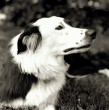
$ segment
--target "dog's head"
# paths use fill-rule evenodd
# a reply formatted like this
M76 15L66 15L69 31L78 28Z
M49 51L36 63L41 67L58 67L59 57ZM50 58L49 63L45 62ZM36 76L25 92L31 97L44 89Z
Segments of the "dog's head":
M26 53L31 51L32 52L36 53L36 51L42 51L42 50L46 51L50 54L57 55L64 55L73 53L82 52L88 50L93 40L95 39L96 33L94 30L85 29L77 28L72 27L66 23L65 24L64 18L56 17L52 16L54 17L47 18L43 18L38 20L32 24L27 28L26 28L24 32L17 36L17 55Z
M58 67L57 71L59 72L59 69L63 74L67 69L65 67L61 69L62 65L65 66L65 61L64 63L63 56L65 55L74 53L81 52L88 50L96 34L94 30L83 29L77 28L72 27L65 23L63 18L57 17L51 17L49 18L43 18L38 20L29 26L21 33L12 39L11 43L12 45L10 49L11 54L13 57L13 61L18 64L23 72L31 73L35 73L35 75L39 73L39 70L36 68L40 68L40 73L44 73L45 74L41 74L41 78L45 76L46 77L48 77L48 71L54 73L51 71L55 70L56 73L56 67L55 69L53 68L54 66ZM50 68L47 65L47 68L46 67L47 63L50 67ZM51 69L51 65L52 65L52 69ZM50 69L51 70L45 70L48 69Z
M47 43L47 47L48 45L50 51L55 55L55 54L58 55L63 55L70 54L74 53L83 52L89 49L90 46L93 40L95 39L96 33L95 31L90 29L86 29L76 28L72 27L65 22L64 18L56 17L52 17L48 18L45 18L41 19L33 24L34 25L38 25L40 29L40 31L45 40L45 43Z

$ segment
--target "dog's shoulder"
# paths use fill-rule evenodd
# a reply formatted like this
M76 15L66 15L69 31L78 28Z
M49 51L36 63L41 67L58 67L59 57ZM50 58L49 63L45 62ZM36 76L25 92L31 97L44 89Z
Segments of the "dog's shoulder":
M17 64L13 63L14 62L10 60L5 64L4 63L3 68L2 75L0 77L0 99L1 101L5 101L12 100L18 98L22 98L24 99L31 88L32 84L37 83L38 79L34 75L26 73L22 73L22 72L18 66Z

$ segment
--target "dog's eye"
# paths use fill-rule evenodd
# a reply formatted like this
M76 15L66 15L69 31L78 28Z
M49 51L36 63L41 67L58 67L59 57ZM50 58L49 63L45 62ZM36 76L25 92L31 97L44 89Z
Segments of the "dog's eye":
M55 28L56 30L60 30L64 28L64 26L60 25Z

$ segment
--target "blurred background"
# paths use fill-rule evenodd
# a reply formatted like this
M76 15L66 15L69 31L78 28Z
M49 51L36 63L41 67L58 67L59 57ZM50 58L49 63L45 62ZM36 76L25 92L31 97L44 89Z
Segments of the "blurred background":
M109 67L109 0L0 0L0 68L2 68L3 63L6 61L7 57L7 49L10 39L16 35L28 25L28 23L34 22L34 21L43 17L58 16L66 18L70 20L69 24L75 27L88 28L92 28L96 30L97 32L97 36L95 41L92 45L90 50L89 51L84 53L65 56L65 60L71 65L68 71L70 73L68 74L76 75L93 74L98 73L99 70L104 69L108 69ZM108 86L109 81L103 76L99 78L97 75L95 75L88 78L81 82L81 80L77 81L72 79L68 80L67 87L61 95L61 98L65 100L64 101L60 101L61 105L71 106L73 104L72 109L68 107L65 107L61 110L109 110L109 84ZM67 99L64 98L66 97L62 94L66 94L65 90L66 92L70 91ZM101 90L99 84L102 85ZM92 88L89 88L89 84L90 86ZM75 95L70 95L72 94L77 94ZM67 100L72 99L69 101Z

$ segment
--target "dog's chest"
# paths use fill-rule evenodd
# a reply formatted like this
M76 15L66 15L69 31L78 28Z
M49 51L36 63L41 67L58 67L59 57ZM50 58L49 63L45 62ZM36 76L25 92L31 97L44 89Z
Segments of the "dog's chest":
M30 90L27 94L25 98L25 101L24 99L20 99L20 98L16 100L14 100L7 105L15 107L24 106L33 106L42 107L44 104L45 106L48 105L50 103L55 103L55 101L56 101L59 90L61 90L63 86L65 83L65 76L63 75L64 76L60 78L62 79L54 79L42 81L38 81L37 85L35 84L33 84Z
M43 82L44 81L39 81L37 85L37 86L33 84L31 89L28 93L25 100L25 105L31 105L29 106L34 105L35 105L39 106L41 103L45 103L50 99L51 99L55 98L60 89L62 88L65 83L65 76L64 76L62 77L60 78L62 79L52 79L49 81L47 81L47 80Z
M8 75L11 76L11 80L10 81L10 77L8 77L4 85L3 83L3 87L8 86L8 88L3 88L3 91L1 91L2 95L2 100L7 103L5 104L7 105L15 107L24 106L37 106L39 107L45 104L46 106L49 103L53 102L55 103L56 98L57 100L57 95L58 93L62 88L65 83L65 73L67 69L67 68L62 66L57 68L58 67L50 66L46 66L49 67L45 69L44 67L39 70L40 74L36 74L38 75L38 77L34 77L36 76L30 74L26 74L20 73L20 71L17 65L13 64L14 65L10 64L9 62L9 65L11 65L10 72L6 71L4 71L4 73L8 73ZM9 67L8 64L5 68ZM5 99L3 96L6 96ZM10 91L12 92L7 92ZM5 77L4 79L6 79ZM8 94L9 93L11 94ZM10 102L7 102L8 101Z

